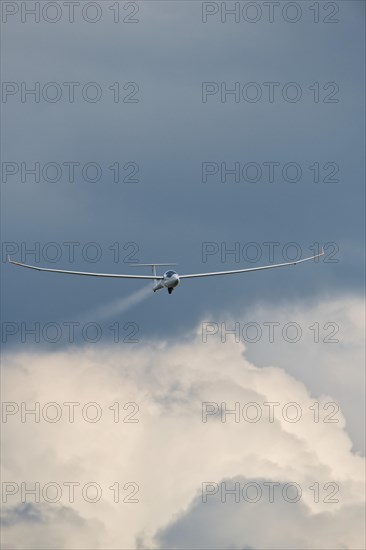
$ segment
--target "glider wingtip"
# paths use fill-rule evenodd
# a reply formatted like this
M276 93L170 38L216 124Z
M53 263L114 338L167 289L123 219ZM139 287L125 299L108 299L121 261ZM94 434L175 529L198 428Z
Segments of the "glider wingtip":
M7 262L14 265L22 265L22 264L13 260L11 260L9 254L7 257Z

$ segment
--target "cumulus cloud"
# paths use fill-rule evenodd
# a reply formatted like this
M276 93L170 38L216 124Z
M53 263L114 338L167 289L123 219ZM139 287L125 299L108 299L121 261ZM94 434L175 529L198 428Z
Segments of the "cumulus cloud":
M286 496L286 484L279 484L274 495L274 502L270 502L268 498L260 498L255 504L247 501L235 502L233 496L227 497L227 502L222 503L220 495L211 496L212 499L203 504L201 496L195 498L190 508L175 519L170 525L158 532L155 540L160 548L181 549L218 549L229 548L235 550L271 549L288 550L329 549L340 550L362 548L362 541L359 536L364 526L364 510L362 506L345 506L335 512L328 511L312 514L307 506L300 501L295 504L284 499L282 493ZM232 491L235 483L239 484L241 489L250 485L268 489L268 481L264 479L255 479L235 478L235 480L226 480L222 482ZM346 532L343 525L347 521L353 525L353 531ZM248 498L253 499L257 497L253 492Z
M263 301L250 308L238 307L236 313L230 312L206 316L206 321L213 322L211 331L219 330L213 336L207 335L207 341L215 337L233 343L236 336L228 333L237 326L239 330L239 340L246 346L245 357L257 366L277 365L293 376L305 383L310 392L315 394L324 393L331 394L339 404L346 419L347 429L352 439L355 450L365 453L365 428L364 405L365 372L363 366L365 362L364 336L365 332L365 315L363 299L356 295L344 295L338 299L327 297L320 301L314 300L288 301L276 306Z
M48 353L11 352L5 357L3 371L3 394L8 415L3 427L4 458L2 480L12 484L5 504L4 541L7 548L40 548L40 537L48 548L323 548L364 548L362 524L364 461L353 449L342 410L327 409L328 404L336 401L332 393L310 391L305 383L283 369L281 363L258 367L246 358L248 351L243 342L213 338L203 344L200 326L191 340L167 344L164 340L130 345L92 346ZM272 504L264 495L257 503L221 501L221 491L202 502L202 484L210 482L220 487L223 482L277 482L280 488L289 483L296 483L302 490L301 500L293 504L277 498ZM347 319L355 316L354 303L347 300L338 304ZM39 498L22 494L22 481L30 488L39 483ZM324 348L320 347L316 360L321 369L325 368ZM22 401L29 409L39 407L35 415L22 413ZM336 488L336 502L326 502L332 488ZM70 502L69 483L75 482L74 502ZM43 521L25 521L25 517L36 515L36 509ZM61 488L60 498L52 504L56 486ZM318 484L319 498L314 498L314 484ZM96 485L100 490L100 498L94 502ZM352 341L346 343L352 358ZM335 410L330 423L325 416ZM324 302L323 311L331 306ZM271 418L269 402L273 405ZM18 508L27 504L32 508Z

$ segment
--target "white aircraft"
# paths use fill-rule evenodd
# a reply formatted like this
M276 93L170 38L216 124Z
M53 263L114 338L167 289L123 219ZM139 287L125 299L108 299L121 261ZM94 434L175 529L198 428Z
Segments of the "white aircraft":
M155 281L152 290L155 292L161 289L166 288L170 294L180 283L181 279L197 278L204 277L235 274L250 272L281 267L293 265L315 259L325 254L323 247L321 253L313 256L290 262L257 267L226 271L202 273L195 274L179 275L175 270L168 270L161 276L157 275L156 270L156 266L175 266L176 264L167 263L135 264L129 264L135 267L148 266L152 267L152 275L105 274L101 273L85 272L63 270L44 268L13 261L8 257L8 261L12 264L35 270L41 271L74 275L113 278L150 280Z

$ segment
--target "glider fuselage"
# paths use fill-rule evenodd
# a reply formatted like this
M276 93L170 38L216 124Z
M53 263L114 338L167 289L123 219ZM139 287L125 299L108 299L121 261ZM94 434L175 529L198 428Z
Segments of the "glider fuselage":
M160 289L167 288L170 294L173 290L175 288L179 285L180 281L178 273L172 270L170 270L165 272L162 279L156 282L156 283L153 288L154 293L155 292Z

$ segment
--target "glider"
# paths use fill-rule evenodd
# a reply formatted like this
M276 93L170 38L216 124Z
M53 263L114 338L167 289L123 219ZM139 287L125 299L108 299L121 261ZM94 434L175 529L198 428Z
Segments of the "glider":
M180 279L200 278L205 277L236 274L257 271L276 268L293 265L312 260L324 255L323 247L321 253L313 256L294 261L283 263L257 267L233 270L225 271L180 275L174 270L168 270L162 275L157 275L156 271L156 267L161 266L174 266L177 264L166 263L130 264L130 266L138 267L147 266L152 267L152 275L109 274L89 272L83 272L44 268L13 261L8 257L9 263L23 267L40 271L73 275L113 278L149 280L154 281L152 290L155 292L161 289L166 288L170 294L180 283Z

